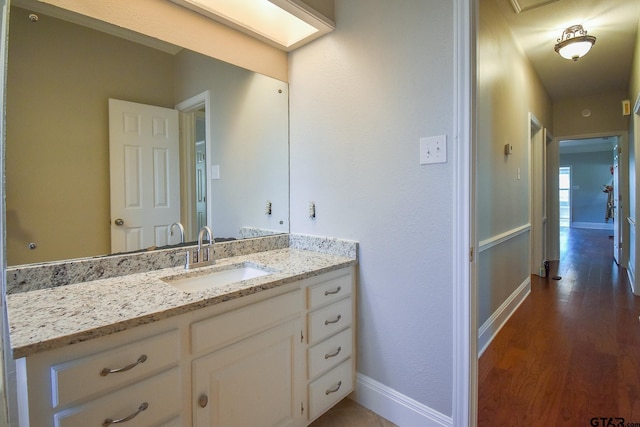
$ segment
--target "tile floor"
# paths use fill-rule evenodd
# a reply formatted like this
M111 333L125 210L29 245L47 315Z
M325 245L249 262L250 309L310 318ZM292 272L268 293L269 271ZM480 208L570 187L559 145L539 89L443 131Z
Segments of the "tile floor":
M360 405L349 398L345 398L330 410L311 424L310 427L397 427L397 426Z

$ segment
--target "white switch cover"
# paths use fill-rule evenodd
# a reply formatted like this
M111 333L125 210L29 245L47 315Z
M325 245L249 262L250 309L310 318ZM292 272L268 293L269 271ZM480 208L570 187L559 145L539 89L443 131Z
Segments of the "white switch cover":
M220 169L219 165L212 165L211 170L211 178L212 180L216 180L220 179Z
M420 138L420 164L447 163L447 141L446 135L441 135L439 136Z

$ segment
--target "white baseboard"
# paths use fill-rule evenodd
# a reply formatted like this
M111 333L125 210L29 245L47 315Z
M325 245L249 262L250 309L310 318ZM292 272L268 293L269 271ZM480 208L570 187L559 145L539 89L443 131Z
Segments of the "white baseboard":
M531 290L531 280L528 276L523 283L516 289L478 330L478 357L480 357L490 343L507 321L529 294Z
M572 222L571 224L571 228L595 229L597 229L613 230L614 228L614 224L612 223L599 222L595 223L589 222Z
M629 264L627 269L627 274L630 285L632 291L635 295L639 295L636 291L635 283L635 279L634 268L632 264ZM639 292L640 290L640 289L638 289Z
M437 411L406 396L364 375L357 373L356 378L356 388L352 398L361 405L367 408L395 424L401 427L412 427L416 426L425 427L452 427L453 421L451 417L444 415Z

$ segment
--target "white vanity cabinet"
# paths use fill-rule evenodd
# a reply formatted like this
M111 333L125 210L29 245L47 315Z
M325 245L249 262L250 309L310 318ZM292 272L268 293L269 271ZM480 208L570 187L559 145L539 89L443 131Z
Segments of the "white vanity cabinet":
M160 331L164 327L143 328L132 336L123 336L116 334L96 340L36 354L18 361L17 366L20 407L20 425L68 427L105 426L120 424L126 419L129 426L159 426L179 422L183 399L180 360L180 331L167 324L170 330ZM142 330L150 332L151 336L142 338L138 335Z
M355 304L354 292L355 288L353 270L349 268L339 270L305 280L307 319L307 338L308 342L307 357L308 401L308 420L312 421L353 391L355 383L355 357L354 353L355 343Z
M304 425L303 411L305 399L304 366L304 348L302 336L302 292L298 290L227 313L194 323L191 327L193 352L197 355L207 350L212 350L192 362L193 425L201 427L252 426L273 426L284 427ZM225 331L217 336L214 331Z
M355 370L354 345L354 268L348 267L281 286L87 341L47 351L41 351L17 361L20 427L79 427L96 426L151 427L306 426L353 390Z

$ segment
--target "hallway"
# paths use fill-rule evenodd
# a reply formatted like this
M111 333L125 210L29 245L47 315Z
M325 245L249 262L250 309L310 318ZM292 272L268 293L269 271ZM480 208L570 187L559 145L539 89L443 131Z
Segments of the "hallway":
M479 360L478 427L507 426L575 426L640 425L640 299L631 292L625 270L615 264L612 257L612 241L608 230L570 229L564 227L561 231L561 258L557 274L563 278L558 281L532 276L531 293L498 334ZM556 274L552 265L551 276Z

